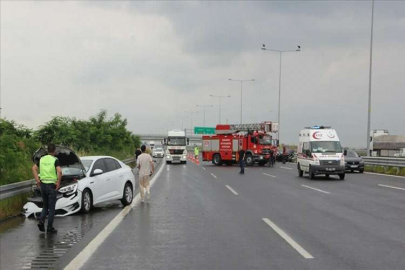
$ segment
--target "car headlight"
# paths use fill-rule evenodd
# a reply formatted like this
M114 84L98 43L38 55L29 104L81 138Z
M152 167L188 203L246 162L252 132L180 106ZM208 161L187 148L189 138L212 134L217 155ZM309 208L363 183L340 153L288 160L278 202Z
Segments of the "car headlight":
M340 165L343 166L346 164L345 161L343 154L340 160Z
M320 162L318 158L314 155L313 154L314 159L314 163L312 164L316 165L320 165Z
M73 193L77 191L78 185L76 182L75 184L73 184L63 187L58 190L60 193L69 194Z

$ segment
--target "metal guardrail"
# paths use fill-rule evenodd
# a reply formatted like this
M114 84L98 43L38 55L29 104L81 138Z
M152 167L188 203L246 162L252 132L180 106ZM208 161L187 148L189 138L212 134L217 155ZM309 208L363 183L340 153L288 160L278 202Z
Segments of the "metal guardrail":
M14 196L30 192L32 189L32 185L35 184L35 179L31 179L29 180L15 183L11 184L5 185L0 186L0 200L6 199ZM122 160L123 164L128 164L134 161L134 157L129 159Z
M395 167L404 168L405 166L405 158L398 158L380 157L362 157L364 161L365 165L378 166L391 167Z

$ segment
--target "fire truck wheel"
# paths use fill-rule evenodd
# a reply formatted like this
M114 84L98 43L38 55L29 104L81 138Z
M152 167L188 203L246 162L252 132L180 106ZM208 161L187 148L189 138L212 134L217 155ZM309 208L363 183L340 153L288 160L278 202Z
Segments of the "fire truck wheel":
M304 173L302 169L301 171L300 164L298 164L298 173L299 177L303 177L303 173Z
M248 153L247 155L246 153L245 161L247 166L253 166L254 164L254 160L252 154Z
M214 165L218 166L222 165L222 162L220 154L215 154L213 157L213 161Z

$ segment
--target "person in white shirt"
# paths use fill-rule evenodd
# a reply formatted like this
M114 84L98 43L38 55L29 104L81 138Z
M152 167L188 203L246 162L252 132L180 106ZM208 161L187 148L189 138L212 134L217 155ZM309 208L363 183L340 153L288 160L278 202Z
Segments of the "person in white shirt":
M147 198L149 201L150 197L150 188L149 184L150 180L151 177L154 172L154 165L152 157L149 154L145 153L146 149L146 145L142 145L141 148L142 154L138 156L137 162L137 166L139 173L139 181L141 198L141 202L145 202L145 189L146 191Z

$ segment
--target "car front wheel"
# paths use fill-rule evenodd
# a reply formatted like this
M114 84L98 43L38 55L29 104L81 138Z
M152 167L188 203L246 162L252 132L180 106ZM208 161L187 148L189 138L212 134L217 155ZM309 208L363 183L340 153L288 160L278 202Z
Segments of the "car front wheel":
M82 213L86 213L90 212L92 205L92 197L90 191L87 189L85 189L82 194L82 200L81 211Z
M127 182L124 188L123 197L121 200L121 203L125 206L126 206L132 203L133 197L133 191L132 186L128 183Z

